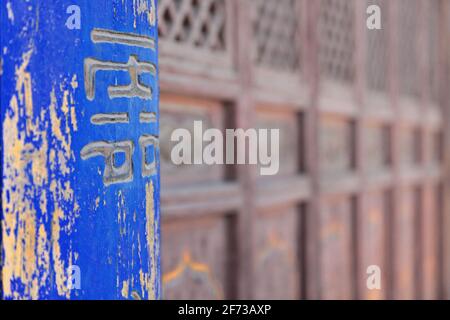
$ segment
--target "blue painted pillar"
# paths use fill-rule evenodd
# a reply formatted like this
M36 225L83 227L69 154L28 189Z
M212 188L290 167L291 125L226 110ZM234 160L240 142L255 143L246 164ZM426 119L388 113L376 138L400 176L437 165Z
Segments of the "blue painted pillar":
M1 78L0 82L1 184L1 298L7 299L158 299L160 295L159 238L159 134L156 0L32 0L26 1L0 0L0 30Z

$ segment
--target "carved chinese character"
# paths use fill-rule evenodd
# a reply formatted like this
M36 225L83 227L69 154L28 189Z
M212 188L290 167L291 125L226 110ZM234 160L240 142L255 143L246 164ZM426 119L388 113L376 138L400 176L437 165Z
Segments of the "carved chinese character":
M97 141L89 144L82 149L81 154L82 159L85 160L95 157L100 156L104 157L105 161L105 166L103 180L106 186L114 184L129 182L133 180L133 164L132 155L134 151L133 141L110 142ZM117 156L121 153L125 154L125 159L122 165L117 165Z
M136 55L130 55L128 62L125 63L121 62L103 61L92 58L85 58L84 71L85 87L87 98L92 101L95 97L95 80L97 71L117 71L128 72L131 80L130 84L123 86L111 86L107 89L110 99L119 98L131 98L135 97L150 100L152 99L152 92L151 88L143 84L140 79L140 76L147 73L152 75L156 75L156 66L149 62L141 62ZM107 30L96 29L91 32L91 40L95 43L104 43L117 44L155 50L155 43L154 39L147 37L128 33L124 33Z
M152 135L145 135L139 138L139 143L141 148L142 154L142 176L147 177L155 175L157 172L157 167L156 162L157 156L156 151L159 146L159 142L157 137ZM151 148L153 151L153 158L152 156L153 161L149 161L149 155L148 153Z
M136 97L148 100L152 100L152 92L151 88L141 83L140 76L145 73L156 74L156 68L152 63L138 61L137 57L132 55L129 59L127 63L118 63L98 60L91 58L85 59L85 85L87 98L92 101L95 97L95 79L97 71L125 71L129 73L132 82L128 85L122 86L108 86L108 93L110 98L131 98Z
M139 98L147 100L152 100L152 88L142 83L141 76L145 74L156 75L156 66L150 62L140 61L136 55L130 55L126 63L101 60L93 58L86 58L84 64L84 80L87 99L91 101L95 100L96 78L98 71L127 72L131 82L127 85L111 85L107 88L109 99L120 98ZM81 152L81 159L85 160L102 155L105 161L105 166L103 180L106 185L129 182L133 180L134 171L133 162L134 145L132 141L112 142L96 141L85 146ZM101 43L139 47L155 51L156 43L152 38L129 33L124 33L108 30L94 29L91 34L92 43ZM148 177L157 173L157 159L158 137L150 135L145 135L138 140L142 151L142 177ZM130 114L126 112L108 112L106 113L97 113L91 117L91 123L98 126L124 124L130 124ZM139 122L148 124L157 122L156 113L142 111L139 115ZM124 154L124 162L119 164L119 154Z

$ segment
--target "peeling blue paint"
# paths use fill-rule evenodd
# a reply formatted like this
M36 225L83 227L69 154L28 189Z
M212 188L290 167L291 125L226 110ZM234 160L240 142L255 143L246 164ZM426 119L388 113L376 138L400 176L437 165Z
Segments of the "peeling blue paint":
M142 63L157 65L158 55L156 16L156 0L77 1L10 1L2 0L0 10L0 45L2 64L2 73L0 81L1 123L1 186L3 200L1 214L2 271L1 296L5 299L158 299L160 295L159 238L159 149L157 144L142 148L138 141L142 137L159 137L159 122L143 123L139 120L140 112L152 113L159 119L158 103L159 99L158 74L144 73L139 77L138 84L152 89L152 98L139 96L134 91L115 98L107 88L134 83L129 70L100 70L96 72L95 98L89 99L85 73L86 58L124 65L134 56ZM132 155L132 175L127 179L116 179L113 184L105 184L105 159L101 156L82 159L81 152L87 145L99 141L110 143L130 140L134 148ZM129 123L108 123L97 125L91 122L92 115L128 113ZM66 11L70 5L80 6L80 29L68 28L66 23L71 14ZM80 267L80 288L71 288L70 266ZM109 31L115 38L99 41L92 38L96 29ZM135 39L155 39L155 49L143 45ZM155 164L157 173L145 174L144 157L149 165ZM11 254L20 255L20 263L10 261ZM114 164L119 167L124 160L118 154ZM150 201L145 197L149 190L153 190ZM32 97L26 92L29 83ZM145 149L151 154L145 158ZM17 174L21 179L12 179Z

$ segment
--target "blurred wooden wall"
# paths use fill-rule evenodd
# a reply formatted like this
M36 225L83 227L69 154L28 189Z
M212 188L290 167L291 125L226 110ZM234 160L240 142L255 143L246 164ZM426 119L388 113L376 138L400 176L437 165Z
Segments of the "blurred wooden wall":
M448 1L392 0L357 1L353 0L159 0L159 14L161 86L162 228L163 295L167 299L187 298L348 299L428 299L448 297L449 280L446 275L448 215L445 209L448 184L444 177L449 158L448 125ZM254 166L175 166L170 163L170 132L179 127L193 130L193 120L202 120L205 128L281 128L281 172L275 177L260 177ZM377 3L382 9L382 30L372 32L366 28L366 7ZM366 285L366 268L376 264L382 269L382 290L370 292Z

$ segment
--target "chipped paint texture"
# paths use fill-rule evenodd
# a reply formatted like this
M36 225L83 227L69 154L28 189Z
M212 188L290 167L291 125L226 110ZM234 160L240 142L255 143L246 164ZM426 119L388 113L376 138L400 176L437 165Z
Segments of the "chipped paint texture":
M33 101L33 77L27 70L33 51L31 50L23 54L22 63L15 68L16 93L10 100L3 124L3 173L4 181L2 193L3 210L2 233L4 256L2 272L5 298L39 298L46 290L50 281L55 281L57 290L59 296L68 298L70 294L66 285L67 277L66 270L72 259L73 254L70 248L62 248L60 244L61 234L69 235L79 212L69 177L73 172L71 164L74 160L71 147L73 124L68 112L69 99L73 99L74 89L62 81L59 86L48 93L51 101L50 105L36 113Z
M155 194L154 187L151 181L146 187L146 219L147 223L146 230L147 248L150 259L149 273L146 274L142 272L140 277L141 287L147 286L146 290L149 292L150 299L156 299L156 289L153 284L155 284L157 280L156 278L158 275L158 263L157 258L159 255L159 240L157 237L157 227L155 223L155 206L154 202Z
M10 1L9 0L6 4L7 12L8 19L12 22L10 23L14 23L14 13L12 9L12 5Z
M94 43L90 36L92 29L97 28L154 38L157 44L156 0L77 1L83 17L81 30L69 30L63 25L67 18L66 8L73 3L65 0L53 1L0 1L0 56L1 60L0 95L1 208L0 257L0 299L158 299L160 295L159 222L159 175L143 176L142 152L139 148L139 137L151 135L158 138L159 123L139 123L139 112L151 112L159 115L158 75L142 79L153 91L152 101L135 97L112 99L108 97L108 87L115 84L127 84L130 76L125 72L99 72L96 81L96 98L92 101L87 99L84 84L84 60L90 58L117 62L127 61L132 54L157 66L157 50L126 44ZM85 161L81 159L81 149L93 141L132 141L136 147L132 156L133 166L133 180L107 187L103 180L105 161L101 156ZM93 115L109 112L124 112L130 116L130 123L120 125L108 124L100 128L89 121ZM75 265L81 274L80 288L72 288L68 281L74 279L68 273ZM159 170L159 149L155 149L155 161Z
M156 16L157 14L156 9L156 5L155 0L132 0L133 2L134 27L135 25L135 28L139 19L146 19L148 23L152 26L156 26Z

